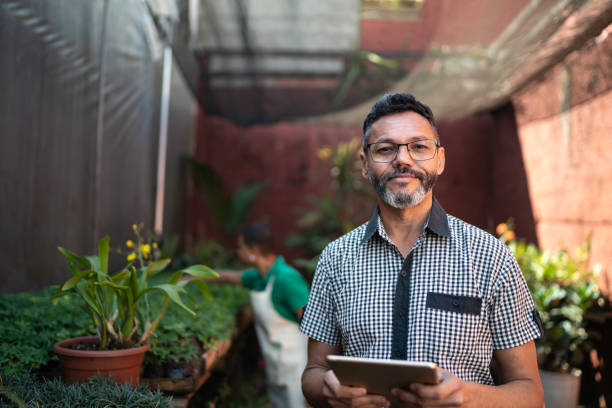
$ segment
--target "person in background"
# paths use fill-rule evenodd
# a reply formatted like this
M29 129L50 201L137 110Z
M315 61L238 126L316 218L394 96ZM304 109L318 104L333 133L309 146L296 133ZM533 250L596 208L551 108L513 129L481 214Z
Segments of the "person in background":
M217 270L219 278L206 281L210 283L223 283L241 285L250 290L253 309L255 330L265 363L268 392L272 408L304 408L306 404L301 389L301 374L306 364L307 354L307 337L299 331L298 324L309 296L308 284L298 271L286 263L283 257L275 254L272 248L273 240L270 228L263 224L255 224L245 227L238 236L237 245L237 253L240 260L252 268L243 271Z

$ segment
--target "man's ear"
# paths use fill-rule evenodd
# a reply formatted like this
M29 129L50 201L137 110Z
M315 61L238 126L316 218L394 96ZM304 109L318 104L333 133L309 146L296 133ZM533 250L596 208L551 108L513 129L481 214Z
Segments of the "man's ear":
M362 150L360 153L360 157L362 165L362 167L361 171L362 175L365 179L369 179L369 177L367 169L367 163L366 161L367 159L364 151Z
M436 161L437 159L436 166L437 175L441 175L443 173L445 166L445 151L444 147L439 147L438 149L437 156Z

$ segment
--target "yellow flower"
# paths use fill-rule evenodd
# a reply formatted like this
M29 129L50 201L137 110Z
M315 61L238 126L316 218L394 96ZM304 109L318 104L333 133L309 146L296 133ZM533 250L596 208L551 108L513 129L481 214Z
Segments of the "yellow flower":
M151 250L151 248L149 244L144 244L140 246L140 252L146 257L150 254Z
M507 231L508 231L508 226L504 223L500 223L496 228L496 232L498 235L502 235L503 234Z
M508 230L503 233L503 238L504 236L505 241L510 241L514 239L515 238L515 234L513 231L509 230Z
M132 227L132 228L135 233L138 229L138 228L137 224L133 224Z
M156 249L157 247L158 249L158 246L156 242L153 242L152 245L152 247Z
M133 252L131 253L127 256L127 260L130 261L132 261L136 259L136 254L137 253Z
M134 244L132 240L127 240L126 243L126 247L131 248L135 245Z
M332 150L330 146L325 146L318 150L317 155L319 159L324 160L328 158L332 155Z

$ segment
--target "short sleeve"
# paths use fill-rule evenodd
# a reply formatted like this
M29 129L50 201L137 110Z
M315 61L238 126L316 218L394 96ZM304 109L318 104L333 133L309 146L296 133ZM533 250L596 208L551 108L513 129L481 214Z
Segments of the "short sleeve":
M335 320L334 303L332 297L332 290L329 276L332 272L330 259L330 247L328 246L322 253L318 263L312 283L310 296L300 325L300 330L312 339L334 346L340 346L340 335L335 324Z
M309 292L308 285L303 277L296 270L291 270L289 273L283 274L276 280L274 289L276 293L278 284L278 290L281 295L281 303L289 310L294 313L308 303Z
M259 280L261 280L261 276L258 271L254 268L250 268L242 272L241 277L242 285L251 290L254 290L256 285Z
M494 297L489 308L489 321L494 349L498 350L516 347L538 338L542 335L542 328L538 313L535 307L527 285L520 269L512 254L508 252L502 265L503 269L499 275L494 292Z

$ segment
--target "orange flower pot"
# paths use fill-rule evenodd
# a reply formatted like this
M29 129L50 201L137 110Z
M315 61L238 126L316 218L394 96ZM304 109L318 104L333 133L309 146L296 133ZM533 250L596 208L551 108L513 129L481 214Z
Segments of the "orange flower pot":
M99 338L95 336L87 336L68 339L56 343L53 348L55 352L59 357L62 368L62 377L65 383L69 383L85 381L98 374L111 378L119 384L128 382L135 386L139 384L141 366L144 359L145 352L150 349L150 344L127 349L98 351L78 350L69 348L72 344L99 343Z

